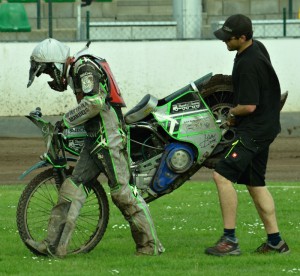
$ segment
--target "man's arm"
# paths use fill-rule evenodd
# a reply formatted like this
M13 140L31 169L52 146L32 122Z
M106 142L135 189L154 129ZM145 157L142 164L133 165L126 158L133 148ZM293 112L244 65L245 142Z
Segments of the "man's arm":
M235 126L236 124L236 120L235 116L246 116L252 113L256 110L256 105L241 105L239 104L235 107L230 109L228 113L227 120L227 124L230 126Z
M242 105L238 104L237 106L229 110L229 116L244 116L248 115L252 113L256 110L256 105Z
M101 78L100 73L97 69L95 64L89 59L84 57L75 63L74 68L74 74L73 78L75 86L75 94L78 102L79 102L78 106L72 109L63 116L63 120L66 127L70 128L84 123L90 119L98 115L100 111L108 108L106 101L107 93L105 89L100 86L100 82Z

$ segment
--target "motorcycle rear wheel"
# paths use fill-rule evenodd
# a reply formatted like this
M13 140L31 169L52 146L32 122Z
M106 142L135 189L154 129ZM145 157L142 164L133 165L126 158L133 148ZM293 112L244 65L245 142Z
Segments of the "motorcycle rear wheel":
M23 191L18 203L17 212L17 227L22 240L28 249L36 255L43 255L27 245L26 240L31 239L38 241L42 240L46 237L48 222L52 208L56 204L58 197L58 191L60 186L55 183L53 167L42 172L32 179ZM76 227L68 248L68 254L86 253L91 251L101 240L106 230L109 218L109 206L107 196L103 187L98 181L94 181L88 184L90 192L87 199L76 222ZM71 174L73 167L66 171L68 177Z
M230 148L232 143L236 138L235 127L229 127L226 125L227 115L230 109L230 108L234 107L233 100L234 95L233 94L232 78L228 75L217 74L213 76L207 84L206 84L201 92L202 96L207 104L210 108L214 116L216 121L220 121L222 132L226 127L226 129L219 144L213 153L204 161L203 165L208 168L214 169L217 163L224 157L226 152Z

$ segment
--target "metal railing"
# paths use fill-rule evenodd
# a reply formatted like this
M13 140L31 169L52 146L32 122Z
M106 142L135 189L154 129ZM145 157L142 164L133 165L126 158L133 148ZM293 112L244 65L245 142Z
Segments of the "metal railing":
M283 10L283 19L263 20L252 20L252 23L254 32L254 36L257 38L274 38L287 37L291 37L295 38L300 37L300 19L287 19L287 13L285 7ZM221 27L224 23L224 21L220 21L215 24L213 24L213 30L216 30Z
M224 21L220 21L212 23L207 33L212 35L203 34L203 27L201 35L201 23L204 27L204 19L199 19L199 15L190 15L187 17L176 18L174 10L173 18L169 13L164 19L163 17L158 20L135 21L127 17L128 21L111 18L107 20L95 16L99 10L94 10L91 8L85 12L78 0L66 0L66 2L56 2L59 0L32 0L35 2L28 3L31 12L30 17L31 27L31 31L27 33L9 32L0 32L0 41L39 41L47 37L52 37L62 41L99 40L113 41L118 40L173 40L192 39L196 40L213 38L213 31L223 25ZM259 38L296 37L300 37L300 9L298 14L292 14L292 3L288 9L283 8L282 12L281 19L263 20L253 20L254 35Z
M104 22L90 22L90 18L87 14L86 21L86 36L87 40L111 40L109 41L118 40L158 40L168 40L177 39L177 21L126 21Z

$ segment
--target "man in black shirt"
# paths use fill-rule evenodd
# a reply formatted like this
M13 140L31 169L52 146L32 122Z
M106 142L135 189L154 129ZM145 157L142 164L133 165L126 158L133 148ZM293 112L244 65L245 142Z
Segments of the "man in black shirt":
M271 63L268 52L262 43L252 39L252 22L247 16L237 14L229 17L221 28L213 33L217 38L225 42L229 51L237 51L234 63L232 74L235 107L228 112L228 124L236 126L237 139L224 158L216 166L213 177L217 187L224 225L224 233L218 242L213 246L206 249L204 253L217 256L232 255L240 255L241 253L235 233L237 206L237 195L232 183L242 184L246 185L264 225L267 235L267 241L257 248L254 252L261 253L275 252L282 253L289 253L289 247L280 235L277 223L273 198L265 185L265 175L270 145L280 131L280 85L276 74Z

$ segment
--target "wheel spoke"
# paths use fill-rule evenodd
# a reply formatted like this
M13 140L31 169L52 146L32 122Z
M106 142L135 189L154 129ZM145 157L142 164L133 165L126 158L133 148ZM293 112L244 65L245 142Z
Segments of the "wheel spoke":
M26 186L20 198L17 210L17 223L20 236L24 243L28 239L33 239L37 241L41 241L46 237L47 233L48 224L52 208L58 200L58 188L55 182L52 169L48 169L37 176ZM97 245L104 235L108 223L109 213L109 208L106 194L103 188L97 180L89 185L90 192L77 220L76 225L68 250L68 254L76 254L82 252L89 252ZM39 253L29 248L33 253L37 254ZM71 175L72 169L71 168L67 175Z

